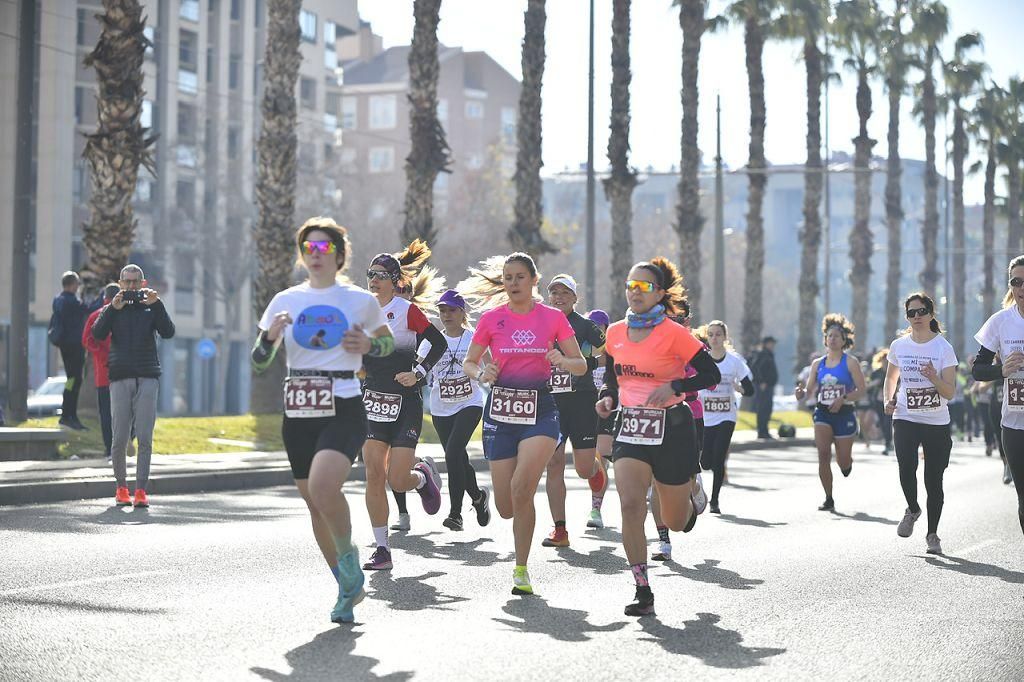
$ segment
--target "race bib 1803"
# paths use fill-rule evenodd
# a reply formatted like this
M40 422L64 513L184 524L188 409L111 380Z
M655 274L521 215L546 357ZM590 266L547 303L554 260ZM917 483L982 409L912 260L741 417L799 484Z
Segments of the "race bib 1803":
M335 408L333 392L333 380L329 377L314 377L290 377L285 380L284 387L284 399L285 415L291 418L306 418L331 417L335 415Z
M642 445L661 445L664 439L666 423L666 410L662 408L628 407L623 406L621 410L621 426L617 438L619 442Z
M491 401L489 413L491 419L498 422L510 424L531 425L536 424L538 401L538 394L536 390L522 389L513 389L497 386L493 386L491 392Z
M402 408L402 396L397 394L390 394L369 390L364 391L363 400L368 420L378 422L393 422L397 420Z
M727 396L721 396L707 395L702 398L703 408L706 413L727 413L732 410L733 402L731 397Z

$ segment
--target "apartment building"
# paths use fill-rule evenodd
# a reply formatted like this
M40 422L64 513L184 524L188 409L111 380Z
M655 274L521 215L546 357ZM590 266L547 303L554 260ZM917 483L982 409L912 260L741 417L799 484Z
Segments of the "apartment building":
M165 413L242 412L248 408L248 347L255 328L247 293L253 255L248 234L256 214L254 188L267 0L144 0L147 33L154 46L146 51L143 123L159 136L153 151L157 174L140 173L134 203L139 224L132 256L167 303L177 326L177 338L161 345L164 371L159 409ZM95 75L82 61L99 39L101 4L96 0L38 0L37 120L35 124L33 248L31 279L30 386L59 371L59 360L46 343L45 329L61 272L83 264L82 225L88 221L89 172L81 156L85 134L96 128ZM300 19L302 62L298 86L300 187L309 187L302 178L319 177L340 144L338 114L340 108L343 43L359 44L358 0L304 0ZM11 253L16 103L11 96L0 99L0 253ZM0 34L0 82L5 92L16 93L19 1L0 3L0 23L9 28ZM6 392L11 283L9 267L0 267L0 400ZM311 201L321 214L337 210L341 193L328 185ZM216 355L205 358L209 342L215 343Z

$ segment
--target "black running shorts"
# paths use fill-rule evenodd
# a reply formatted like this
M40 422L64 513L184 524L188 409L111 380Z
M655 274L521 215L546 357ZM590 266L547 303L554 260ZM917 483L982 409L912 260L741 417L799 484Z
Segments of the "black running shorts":
M687 483L699 468L699 457L694 420L691 410L685 403L681 403L668 410L665 436L661 445L640 445L615 441L612 450L611 461L617 461L622 458L637 459L646 463L652 468L654 478L657 482L667 485L681 485Z
M424 408L422 397L418 392L411 394L403 394L402 406L397 418L391 422L380 422L368 420L367 440L373 440L385 443L392 447L410 448L415 449L418 443L422 429Z
M554 395L559 414L560 426L560 443L571 441L574 452L578 450L592 449L596 447L597 428L595 406L597 399L597 391L574 391Z
M291 418L284 416L282 424L282 436L294 479L299 480L308 479L312 462L316 453L325 450L333 450L341 452L353 462L362 448L367 436L367 422L361 397L343 398L334 396L336 414L332 417L302 418Z

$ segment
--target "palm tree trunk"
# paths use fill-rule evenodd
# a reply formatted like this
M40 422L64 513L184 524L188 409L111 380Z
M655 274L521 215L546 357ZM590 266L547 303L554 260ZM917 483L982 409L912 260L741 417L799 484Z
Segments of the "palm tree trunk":
M612 247L611 277L612 281L612 319L620 319L625 313L624 297L613 294L618 292L626 278L633 261L633 249L631 229L632 213L631 201L633 190L637 183L636 171L629 166L630 96L631 70L629 49L631 0L614 0L613 6L611 62L612 68L610 131L608 146L608 156L611 167L610 175L603 182L605 194L610 203Z
M698 320L701 297L700 275L702 259L700 240L704 219L700 212L699 177L700 151L698 145L698 110L699 98L698 81L699 57L705 24L705 0L680 0L680 25L683 33L681 74L682 78L681 99L682 105L680 178L678 185L678 196L676 228L680 238L682 271L685 277L692 314Z
M960 285L953 287L953 306L955 313L951 322L951 342L958 357L964 357L966 298L965 230L965 223L963 196L964 180L964 166L968 143L965 127L965 113L958 102L954 102L953 159L953 239L952 272L953 281Z
M253 237L257 259L257 270L253 282L252 304L254 314L258 319L276 293L290 285L295 255L294 245L297 141L296 129L297 117L295 91L301 59L299 17L302 0L276 0L268 4L267 41L264 58L264 92L261 106L262 126L258 146L258 160L256 194L259 213L253 227ZM263 374L254 376L251 385L251 411L255 413L277 412L280 408L280 387L284 369L284 360L280 360Z
M926 155L925 178L925 217L922 229L922 241L924 253L924 265L918 279L925 293L934 298L939 275L937 264L937 241L939 224L938 205L938 176L936 168L936 143L935 132L937 112L937 101L933 71L936 50L935 46L929 46L925 61L922 100L923 119L925 130Z
M802 248L799 287L799 316L796 364L801 368L805 360L817 347L817 299L819 288L817 273L821 238L821 220L819 211L823 186L823 172L821 154L821 93L823 78L822 55L815 39L805 38L803 53L806 71L807 119L806 153L807 157L804 176L803 227L800 236Z
M1007 165L1007 181L1008 185L1007 194L1008 229L1007 242L1008 260L1020 255L1022 250L1022 232L1021 209L1021 178L1020 159L1015 157Z
M762 58L765 39L759 17L750 17L745 22L744 44L750 103L750 135L748 169L748 183L749 187L746 235L744 310L741 328L741 341L744 351L750 352L760 340L763 328L763 306L764 232L762 212L763 198L767 182L764 143L766 123L766 110Z
M83 238L87 261L81 272L86 293L93 293L108 282L117 280L121 269L128 261L134 240L136 224L132 203L140 164L155 173L150 148L155 138L147 136L140 122L144 94L142 66L146 47L150 44L144 33L143 8L138 0L103 0L104 13L98 16L103 28L95 49L84 59L85 65L96 69L99 92L97 100L98 120L96 132L88 135L83 154L91 168L90 222L85 225Z
M445 132L437 117L437 86L439 71L437 30L441 0L414 0L414 34L408 57L409 75L410 132L411 150L405 162L407 184L405 198L405 218L402 232L404 243L419 238L432 245L436 240L436 231L433 224L433 186L439 172L449 172L450 150L445 137Z
M987 160L985 172L984 194L983 231L983 274L984 280L982 292L983 300L983 316L986 318L995 312L994 257L995 190L995 180L997 165L997 150L994 131L989 131L987 150Z
M891 74L887 81L889 104L889 115L887 137L888 149L885 200L887 232L887 266L883 342L896 335L899 324L902 235L902 225L903 219L901 183L902 165L899 150L899 118L901 97L904 85L901 75Z
M520 93L517 135L518 148L514 181L516 192L514 211L514 223L508 234L510 242L515 249L528 252L536 258L545 253L553 253L553 248L541 234L543 215L541 178L542 156L541 90L545 63L545 41L546 7L545 0L528 0L527 9L524 16L525 29L521 55L523 80Z
M870 261L873 250L873 236L870 225L871 189L871 171L870 167L871 153L875 141L868 136L867 124L872 112L872 96L868 80L868 71L863 65L858 71L858 82L856 99L859 121L859 134L853 141L855 145L855 189L854 224L849 237L851 268L849 279L851 286L851 319L858 333L857 338L863 348L868 347L868 310L870 281L872 270Z

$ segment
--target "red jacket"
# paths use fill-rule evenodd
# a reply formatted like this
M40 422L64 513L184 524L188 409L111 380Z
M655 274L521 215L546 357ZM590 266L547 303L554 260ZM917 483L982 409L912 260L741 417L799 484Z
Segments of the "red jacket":
M92 358L94 370L94 381L96 387L108 387L110 382L108 376L108 358L110 350L111 340L109 336L101 342L93 337L92 329L102 307L90 314L85 324L82 337L82 344L89 352Z

